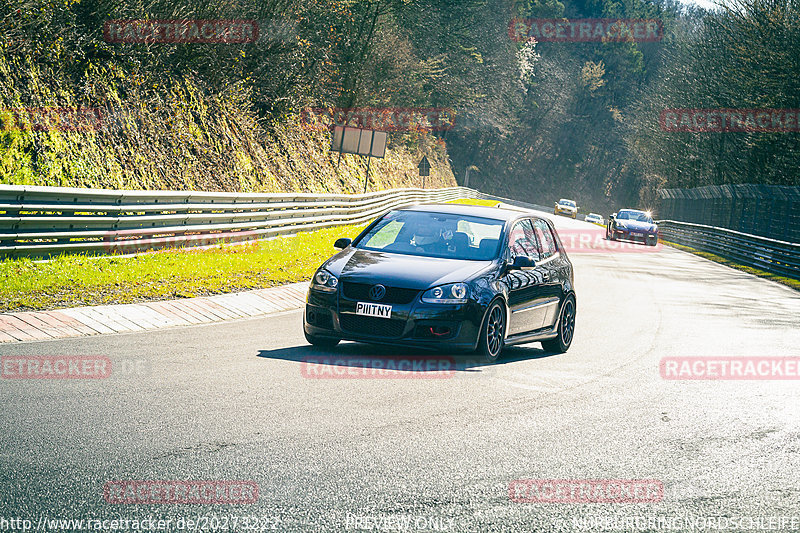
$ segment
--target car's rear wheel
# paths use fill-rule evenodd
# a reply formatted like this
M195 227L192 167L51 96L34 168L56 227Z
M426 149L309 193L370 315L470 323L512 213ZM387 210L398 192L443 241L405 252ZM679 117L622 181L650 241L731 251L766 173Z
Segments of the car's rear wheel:
M486 314L486 318L481 330L477 353L487 362L493 362L497 360L503 350L505 331L505 310L500 301L495 301L490 307Z
M558 335L556 338L542 342L542 346L547 352L564 353L569 349L574 336L576 308L575 300L574 296L570 295L563 304L559 320Z
M326 337L322 337L311 334L304 331L305 339L311 344L318 347L325 348L331 348L337 345L341 340L337 338Z

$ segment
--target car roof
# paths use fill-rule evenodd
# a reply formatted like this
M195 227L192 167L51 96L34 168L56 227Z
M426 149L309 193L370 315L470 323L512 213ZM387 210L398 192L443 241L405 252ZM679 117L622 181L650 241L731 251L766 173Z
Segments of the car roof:
M536 216L532 212L531 213L497 207L480 206L461 204L422 204L397 209L401 211L415 211L465 215L491 219L502 221L507 221L528 216Z
M647 214L645 211L636 209L624 208L626 209L620 209L619 212L625 211L632 212Z

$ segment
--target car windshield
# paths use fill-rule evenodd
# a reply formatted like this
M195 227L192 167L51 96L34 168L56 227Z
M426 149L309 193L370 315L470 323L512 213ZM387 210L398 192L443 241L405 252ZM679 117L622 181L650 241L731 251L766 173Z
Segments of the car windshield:
M652 219L647 213L639 211L620 211L616 218L619 220L626 220L637 221L642 222L653 223Z
M430 257L447 258L465 260L490 260L496 257L504 221L456 214L415 211L392 211L387 214L357 242L356 248Z
M562 200L559 201L559 204L564 206L575 207L576 205L574 201L562 199Z

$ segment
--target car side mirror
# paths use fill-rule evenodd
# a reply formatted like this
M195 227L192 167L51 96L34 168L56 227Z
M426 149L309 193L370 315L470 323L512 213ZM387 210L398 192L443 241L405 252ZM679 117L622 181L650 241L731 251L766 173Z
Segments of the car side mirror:
M614 220L616 216L616 213L609 215L608 219L610 220Z
M352 240L348 238L340 238L335 241L334 246L336 248L341 249L345 249L351 244Z
M526 268L535 267L535 261L529 257L525 256L516 256L513 262L510 266L510 269L515 270Z

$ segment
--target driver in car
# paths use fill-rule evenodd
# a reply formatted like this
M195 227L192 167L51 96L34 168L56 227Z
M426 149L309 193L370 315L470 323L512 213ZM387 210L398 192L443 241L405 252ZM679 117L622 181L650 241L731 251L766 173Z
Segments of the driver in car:
M426 253L436 255L445 255L449 252L448 235L452 238L452 231L446 229L440 226L422 222L418 222L414 228L411 244Z

